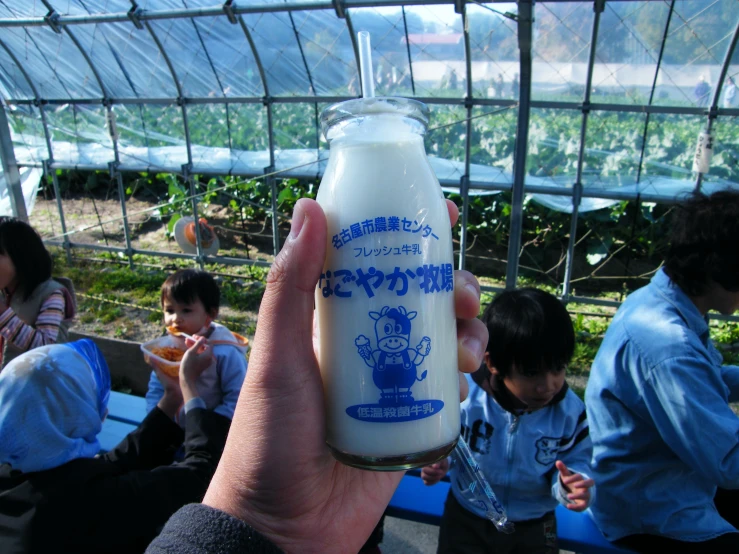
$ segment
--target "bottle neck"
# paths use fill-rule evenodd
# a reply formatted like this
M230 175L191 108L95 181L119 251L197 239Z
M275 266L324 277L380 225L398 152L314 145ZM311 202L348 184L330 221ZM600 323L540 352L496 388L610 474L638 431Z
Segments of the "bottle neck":
M425 132L425 126L417 120L392 114L378 114L374 115L363 115L359 117L346 119L329 128L327 137L332 148L348 144L390 143L405 142L423 142L423 136Z

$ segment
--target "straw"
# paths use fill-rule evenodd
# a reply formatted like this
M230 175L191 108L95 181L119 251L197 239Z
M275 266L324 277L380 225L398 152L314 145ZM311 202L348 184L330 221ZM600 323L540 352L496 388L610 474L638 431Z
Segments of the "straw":
M460 467L458 474L458 483L464 497L486 513L485 517L493 523L500 532L511 533L515 530L513 523L509 521L506 512L496 497L464 439L460 436L456 446L452 453L452 458Z
M370 39L369 33L365 31L358 32L360 65L360 72L363 98L374 98L374 82L372 65Z

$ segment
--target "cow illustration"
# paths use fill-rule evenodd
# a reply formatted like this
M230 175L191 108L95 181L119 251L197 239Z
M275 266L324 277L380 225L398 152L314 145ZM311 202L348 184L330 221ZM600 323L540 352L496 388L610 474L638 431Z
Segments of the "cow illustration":
M431 339L425 335L414 349L409 348L410 343L411 321L417 316L417 312L408 312L402 305L395 309L385 305L380 312L369 312L369 316L375 321L375 332L378 349L372 350L370 339L361 334L355 341L358 352L368 366L373 369L373 383L381 390L380 405L408 405L414 402L410 389L416 381L423 381L427 374L426 370L418 377L418 368L431 351Z

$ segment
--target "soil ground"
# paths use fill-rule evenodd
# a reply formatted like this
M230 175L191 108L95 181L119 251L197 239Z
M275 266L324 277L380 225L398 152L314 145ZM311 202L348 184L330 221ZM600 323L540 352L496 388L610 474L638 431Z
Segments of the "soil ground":
M80 248L72 248L72 263L68 265L63 248L50 248L55 256L58 274L72 271L79 277L74 279L80 307L74 329L83 333L142 342L162 334L161 316L156 302L140 302L125 295L118 295L116 290L96 291L96 283L107 280L105 274L127 266L128 258L122 253L108 253ZM249 262L255 261L260 265L225 265L209 268L221 285L226 281L237 287L259 290L264 272L254 271L271 263L274 258L273 251L271 219L246 223L238 229L229 221L230 209L212 203L200 213L215 229L220 241L219 255ZM65 198L63 204L67 233L71 243L126 247L119 200L85 196ZM126 201L132 248L142 251L182 253L175 240L166 236L169 216L159 217L151 202L131 198ZM30 219L31 223L45 239L63 241L62 228L56 201L39 198ZM257 301L253 309L234 308L226 301L222 305L219 319L251 339L256 319ZM161 280L178 267L193 267L193 261L151 256L137 256L136 264L137 270L154 275L161 274ZM99 318L103 302L116 312ZM281 237L287 237L289 221L282 217ZM86 268L91 268L99 275L79 278ZM151 282L150 291L155 298L160 284Z

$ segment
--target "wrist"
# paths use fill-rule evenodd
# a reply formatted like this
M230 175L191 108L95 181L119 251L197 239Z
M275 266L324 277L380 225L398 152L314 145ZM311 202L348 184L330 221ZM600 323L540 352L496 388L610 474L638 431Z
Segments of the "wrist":
M157 404L157 407L165 413L170 419L174 420L177 413L182 403L182 397L165 389L164 394Z
M180 378L180 387L182 392L182 396L185 403L199 396L199 395L195 381L186 378L182 376Z
M225 483L225 489L218 486L218 470L203 499L202 504L218 510L243 521L250 527L285 552L299 552L305 550L297 547L299 541L291 540L278 528L286 522L279 522L275 525L270 524L270 518L263 516L256 507L250 508L246 506L246 502L241 499L238 494L232 492L237 489L229 483Z

